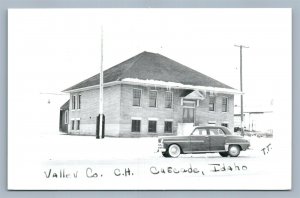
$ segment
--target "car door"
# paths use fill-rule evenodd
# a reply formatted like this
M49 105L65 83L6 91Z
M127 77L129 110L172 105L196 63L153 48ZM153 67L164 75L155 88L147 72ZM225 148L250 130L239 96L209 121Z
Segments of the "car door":
M196 128L192 133L190 136L190 151L195 153L200 152L210 151L209 150L209 138L208 133L206 128Z
M226 137L224 131L220 128L210 128L209 131L209 145L210 151L221 151L225 150L225 141Z

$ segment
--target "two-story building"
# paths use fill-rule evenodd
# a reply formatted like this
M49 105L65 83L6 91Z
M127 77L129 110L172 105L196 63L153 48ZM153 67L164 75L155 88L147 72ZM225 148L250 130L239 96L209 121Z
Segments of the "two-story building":
M227 127L232 130L234 126L234 94L240 94L238 91L216 80L189 68L162 55L148 52L143 52L119 64L104 71L104 103L105 125L105 135L110 136L123 137L150 136L174 134L182 134L186 128L196 125L222 125ZM96 135L96 117L99 113L99 73L65 90L66 93L70 93L70 97L69 108L63 108L69 112L62 115L67 115L68 131L69 134Z

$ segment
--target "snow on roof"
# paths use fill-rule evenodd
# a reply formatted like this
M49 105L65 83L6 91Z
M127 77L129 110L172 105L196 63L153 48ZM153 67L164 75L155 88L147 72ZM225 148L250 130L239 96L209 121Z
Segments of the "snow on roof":
M237 94L241 94L243 93L239 91L234 89L223 88L207 86L201 86L187 85L180 83L173 82L169 82L154 80L145 80L129 78L126 78L121 81L123 82L128 82L137 84L141 84L155 86L159 87L176 88L194 90L208 91L216 93L224 93Z

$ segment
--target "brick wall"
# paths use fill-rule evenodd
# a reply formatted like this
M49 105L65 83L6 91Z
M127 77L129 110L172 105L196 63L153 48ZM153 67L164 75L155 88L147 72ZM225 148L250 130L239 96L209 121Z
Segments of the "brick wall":
M74 93L70 94L70 116L69 133L73 134L90 135L96 135L96 118L99 113L99 89L93 89ZM115 86L105 87L104 90L104 111L106 124L105 127L105 131L107 136L118 136L119 129L120 107L120 84ZM77 95L81 95L81 108L79 109L72 110L72 97L74 94L77 98ZM71 130L71 120L80 118L80 130Z
M165 88L155 88L157 91L157 108L149 107L149 92L152 88L143 86L121 85L121 107L120 132L120 136L136 136L167 135L164 131L164 124L165 120L173 120L173 134L176 134L177 130L178 124L183 122L183 107L181 104L181 100L180 96L184 90L172 89L171 90L173 93L173 107L170 109L165 108L165 92L168 90ZM217 125L221 125L221 123L227 123L229 128L229 129L233 130L234 122L233 110L234 108L234 95L216 94L215 112L210 112L208 106L209 102L208 93L207 97L203 100L199 102L199 106L195 108L195 125L204 124L208 124L209 121L214 121ZM133 101L133 88L142 89L141 103L141 107L136 107L132 105ZM137 118L141 119L141 132L131 132L131 126L132 118L136 119ZM148 132L148 121L153 118L157 119L157 133L155 134ZM228 97L228 112L222 112L222 97Z
M171 109L165 108L165 96L166 88L155 88L157 91L157 107L149 107L149 91L153 88L141 86L127 85L116 85L104 88L104 113L106 117L106 123L105 128L106 136L118 136L125 137L144 136L169 135L169 133L164 133L164 125L165 121L173 120L173 130L172 134L177 134L178 123L183 123L183 108L180 97L183 91L178 89L171 89L173 96L173 105ZM69 133L73 134L90 135L95 135L96 131L96 117L99 111L99 88L70 94L70 107L69 116L70 124L72 119L80 118L80 130L71 130L71 123L69 126ZM205 99L200 101L198 106L195 109L195 125L208 124L209 121L214 121L216 125L220 125L227 122L229 129L233 130L234 124L234 96L232 95L216 94L215 112L210 112L208 108L209 99L207 94ZM133 88L137 88L142 90L141 103L140 107L133 106ZM131 125L133 117L141 119L141 132L131 132ZM81 109L72 110L72 96L81 94ZM151 119L157 119L157 133L148 133L148 121ZM222 97L228 97L228 112L222 112Z

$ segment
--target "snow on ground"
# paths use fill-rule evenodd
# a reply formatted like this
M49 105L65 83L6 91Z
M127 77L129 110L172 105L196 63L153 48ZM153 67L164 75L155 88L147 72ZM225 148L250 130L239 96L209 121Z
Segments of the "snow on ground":
M233 184L237 188L247 189L249 186L243 183L238 188L239 183L235 184L236 179L244 179L245 175L252 181L257 180L257 176L265 179L262 180L267 180L273 170L270 168L274 160L272 150L266 155L260 150L272 143L272 138L258 138L254 137L250 138L251 142L251 149L246 151L242 151L239 157L235 158L230 157L222 158L218 153L202 154L193 154L181 155L177 158L163 158L157 151L157 137L133 138L117 138L107 137L104 139L97 139L92 136L81 136L67 135L56 133L34 133L30 135L20 133L18 136L13 138L9 146L9 186L16 187L39 189L122 189L159 189L162 187L174 189L186 188L191 189L205 189L216 188L205 183L193 183L199 182L199 178L205 176L210 182L215 182L216 178L227 185L218 185L219 189L233 188ZM81 176L86 174L86 170L90 167L89 174L97 170L102 170L101 174L107 179L105 183L91 182L93 180L87 180L85 184L78 182L65 183L57 180L54 184L45 178L49 170L58 172L62 169L68 171L79 171ZM161 172L163 168L166 173L170 167L178 170L183 169L196 168L202 171L198 174L192 174L186 173L176 174L165 173ZM131 179L116 179L115 170L124 170L129 167L136 176ZM18 179L21 175L26 178L30 177L33 181L29 183ZM185 187L178 181L187 179L192 183ZM214 172L214 165L219 170L224 166L226 170L230 166L233 170L221 171ZM175 179L173 184L163 184L166 177L168 181ZM234 178L233 182L227 184L226 181L230 181ZM244 166L247 170L242 170Z

